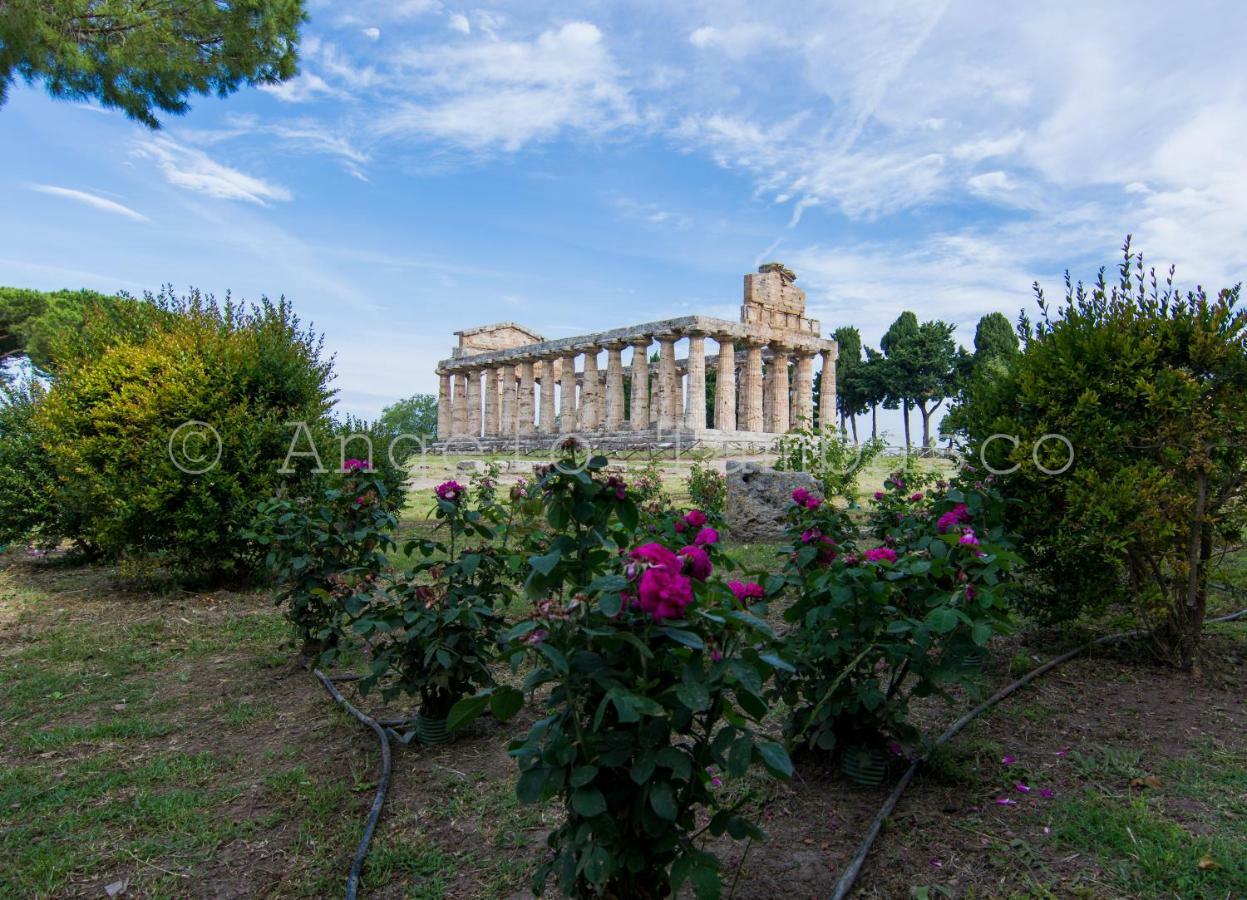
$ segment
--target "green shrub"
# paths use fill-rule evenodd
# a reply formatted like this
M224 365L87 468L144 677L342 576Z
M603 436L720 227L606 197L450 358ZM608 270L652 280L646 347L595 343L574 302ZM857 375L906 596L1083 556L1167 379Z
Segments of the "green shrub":
M886 442L881 438L873 438L863 443L852 443L837 433L806 428L791 431L779 439L774 467L779 470L808 472L821 483L825 497L842 497L851 503L856 501L856 484L860 472L886 448Z
M950 685L967 685L990 637L1007 626L1007 595L1017 559L999 522L1003 500L996 491L959 483L935 492L921 492L896 474L877 495L876 534L883 545L863 551L857 547L847 515L798 489L790 513L787 582L796 598L784 615L794 625L785 639L785 655L796 671L782 680L780 694L791 711L786 729L792 742L840 754L880 755L891 741L914 743L921 737L908 715L909 699L942 692Z
M969 395L961 414L975 457L982 453L996 469L1017 469L1004 477L1008 493L1022 502L1010 509L1010 526L1018 532L1035 584L1028 610L1057 620L1104 609L1108 603L1127 601L1150 630L1159 655L1184 668L1195 663L1205 609L1208 575L1219 541L1241 535L1247 511L1243 501L1247 445L1247 312L1238 308L1238 286L1210 297L1201 289L1183 294L1172 286L1173 273L1161 284L1126 241L1117 285L1108 286L1103 273L1090 289L1066 281L1065 302L1052 309L1036 285L1042 318L1034 327L1022 320L1023 349L1003 375Z
M540 893L552 874L566 896L661 897L674 895L689 881L698 897L719 897L718 860L694 841L699 833L760 838L761 833L720 790L720 777L741 777L756 763L785 778L792 770L783 746L759 734L758 724L768 713L763 690L781 660L769 650L774 636L759 615L765 611L763 587L722 581L716 534L700 516L683 517L683 532L669 522L660 540L639 545L637 494L624 489L618 476L602 477L605 460L597 457L583 469L573 465L543 471L539 488L552 534L543 536L529 559L525 590L535 602L531 616L509 631L508 650L515 668L528 664L527 692L549 685L545 715L510 749L521 765L516 795L526 803L559 796L567 816L549 838L550 856L537 870L532 887ZM496 717L508 717L522 700L516 689L499 687L460 702L450 717L458 725L491 706Z
M242 535L263 549L266 564L278 583L277 602L301 639L304 656L319 658L340 647L352 620L360 616L390 565L385 551L394 547L392 535L398 524L394 510L401 499L384 471L369 471L362 460L348 460L343 474L330 476L326 485L314 495L271 498L257 503L253 529Z
M37 411L45 392L36 380L21 384L0 383L0 544L23 540L50 542L60 532L56 497L57 484L56 475L37 424Z
M692 467L687 482L688 491L695 505L716 518L722 518L726 497L726 480L724 475L710 466L697 461Z
M319 338L303 329L286 301L247 306L194 293L182 299L167 292L135 306L137 322L118 316L116 308L88 312L81 333L66 337L65 348L57 355L53 385L34 421L59 480L56 498L62 535L110 557L164 568L179 578L208 579L250 572L259 560L245 534L256 500L274 495L280 485L289 497L305 494L315 482L308 459L298 459L287 474L280 473L292 436L291 421L305 421L325 432L332 364L322 358ZM188 421L206 422L214 431L201 440L178 428Z
M359 683L363 693L378 685L387 699L403 693L418 700L425 719L442 720L461 697L495 684L491 665L498 657L498 638L503 625L502 611L514 591L507 577L506 557L493 542L500 536L495 524L500 518L493 480L488 473L474 480L474 489L449 480L436 488L435 516L442 524L446 540L420 539L405 546L408 556L418 552L420 559L408 573L393 575L383 591L354 618L351 629L372 646L371 673Z

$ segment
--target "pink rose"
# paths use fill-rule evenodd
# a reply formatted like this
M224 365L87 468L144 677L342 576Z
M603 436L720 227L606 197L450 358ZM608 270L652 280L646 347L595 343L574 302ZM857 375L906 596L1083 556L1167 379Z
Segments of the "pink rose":
M879 547L865 551L863 557L866 561L875 562L885 561L889 563L895 563L897 560L897 555L895 551L887 547Z
M690 527L699 528L705 525L707 521L707 516L701 509L694 509L685 514L684 520Z
M713 569L711 561L705 550L701 546L691 545L683 548L678 552L683 559L685 572L698 581L705 581Z
M734 580L728 583L729 588L737 600L746 603L751 599L763 599L765 596L765 590L761 585L754 582L746 583Z
M651 542L635 548L630 552L630 558L635 561L645 563L651 566L666 568L673 572L679 572L681 568L681 562L675 553L663 545L656 542Z
M704 527L699 531L694 540L694 543L699 546L703 546L718 543L719 539L719 534L716 529L709 527Z
M693 597L692 584L687 577L666 567L654 566L646 570L641 577L638 588L638 605L641 610L649 614L656 621L682 617L686 608L692 603Z

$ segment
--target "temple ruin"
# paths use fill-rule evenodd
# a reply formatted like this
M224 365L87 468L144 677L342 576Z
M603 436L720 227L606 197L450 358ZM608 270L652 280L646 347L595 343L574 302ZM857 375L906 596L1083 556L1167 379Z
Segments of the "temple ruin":
M835 421L835 341L820 336L819 322L805 317L805 292L795 286L796 275L779 263L770 263L745 276L740 322L701 316L686 316L552 341L511 321L460 331L451 358L439 362L438 439L441 446L471 446L487 449L547 447L561 436L576 435L596 446L627 447L659 444L765 446L797 424L828 426ZM821 358L822 384L817 412L814 408L815 357ZM713 380L713 406L707 404L707 380ZM707 356L706 339L714 341L717 353ZM657 363L649 359L654 342L658 344Z

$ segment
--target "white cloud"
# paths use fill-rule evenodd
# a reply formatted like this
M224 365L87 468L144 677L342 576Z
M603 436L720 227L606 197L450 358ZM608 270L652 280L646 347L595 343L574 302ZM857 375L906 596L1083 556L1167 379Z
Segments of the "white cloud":
M466 35L471 33L471 26L468 17L461 13L454 13L449 18L447 24L448 28Z
M531 43L488 40L408 51L400 60L401 77L421 83L425 98L408 102L380 118L375 128L383 136L412 136L443 139L474 149L496 146L512 152L533 141L547 140L569 129L601 134L637 120L632 100L595 24L573 21L556 30L544 31Z
M368 39L372 41L378 40L381 34L381 29L375 26L372 26L361 29L361 33Z
M689 43L700 50L718 50L731 59L738 60L777 47L791 46L796 44L791 33L771 25L754 23L739 23L724 27L702 26L694 30L689 36Z
M324 98L342 98L346 94L341 90L331 85L321 76L313 72L305 70L293 79L276 84L261 84L260 89L285 103L304 103Z
M953 148L952 153L953 157L974 162L994 157L1008 156L1018 149L1024 137L1024 132L1020 129L1016 129L1008 134L997 138L982 138L962 143Z
M98 210L122 216L131 220L145 223L152 221L147 217L125 205L89 192L52 185L40 184L31 184L29 189L44 194L69 199L89 206Z
M239 200L266 206L268 201L288 201L292 199L292 193L282 186L268 182L217 162L200 150L183 146L164 136L159 136L151 140L140 143L135 148L136 155L155 161L169 182L179 187L220 199Z

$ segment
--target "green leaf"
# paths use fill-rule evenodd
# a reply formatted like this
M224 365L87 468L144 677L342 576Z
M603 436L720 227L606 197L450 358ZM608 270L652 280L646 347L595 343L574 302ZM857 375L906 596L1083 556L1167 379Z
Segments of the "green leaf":
M759 658L770 665L775 669L791 673L797 672L794 667L776 653L772 652L759 654Z
M677 697L683 705L693 712L704 710L710 706L710 696L708 688L700 682L682 682L676 686L675 691Z
M571 806L576 813L587 818L591 818L606 812L607 808L606 800L601 791L595 788L583 788L573 791L571 798Z
M618 592L614 593L604 593L599 596L598 603L598 609L605 615L613 618L619 614L622 608L622 596Z
M704 649L704 643L700 637L695 633L679 629L668 627L661 627L658 631L676 642L692 649L699 650Z
M522 803L531 804L539 802L543 799L549 770L543 767L534 767L521 773L516 785L516 796Z
M728 774L735 778L741 777L747 772L752 756L754 746L751 738L747 735L741 735L732 744L728 758Z
M549 575L557 565L561 559L562 554L560 549L556 549L542 556L533 556L529 558L529 563L530 567L543 575Z
M473 696L464 698L457 702L451 709L447 717L446 727L450 731L455 731L473 721L483 712L490 701L488 695L478 694Z
M932 611L927 617L927 622L934 631L941 634L945 634L955 629L959 621L956 611L947 607L941 607Z
M500 721L507 721L520 711L523 706L524 699L521 691L505 686L495 688L490 697L490 708L494 717Z
M907 620L894 620L887 625L887 634L898 635L911 631L913 627L912 623Z
M674 821L677 815L677 810L671 784L664 781L650 783L649 798L650 805L656 815L668 821Z
M580 766L573 770L570 779L570 784L575 788L579 788L589 783L596 777L599 770L597 766L591 765Z
M993 633L993 628L989 622L980 622L974 625L972 635L972 639L976 645L983 646L987 644Z
M560 651L544 642L537 645L538 650L550 663L553 668L561 674L566 674L569 670L569 666L566 658Z
M788 754L782 745L776 742L763 740L756 744L757 749L764 763L771 772L784 778L790 778L794 773L794 767Z

